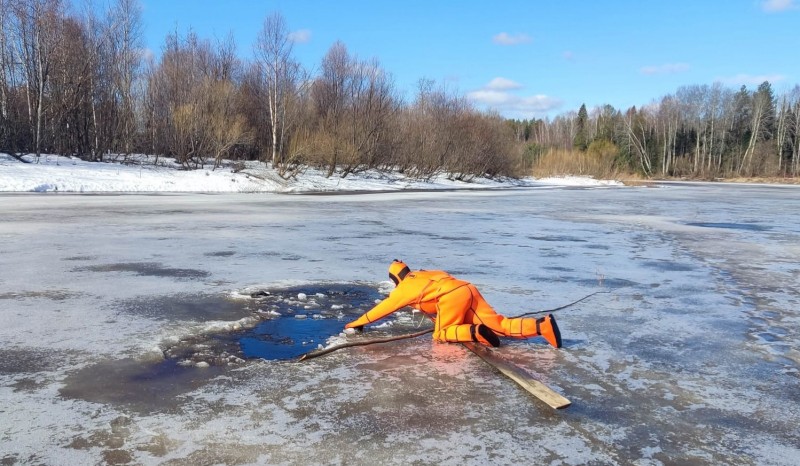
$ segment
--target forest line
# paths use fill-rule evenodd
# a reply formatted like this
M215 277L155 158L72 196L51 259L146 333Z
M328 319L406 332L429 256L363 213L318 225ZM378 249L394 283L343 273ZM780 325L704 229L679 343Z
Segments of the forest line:
M634 176L661 178L796 177L800 174L800 85L776 96L769 81L753 89L729 89L721 84L684 86L671 94L637 108L617 109L610 105L592 109L582 108L550 119L509 120L494 112L478 110L467 98L427 79L420 79L412 99L405 99L377 58L361 59L340 42L332 44L313 75L295 59L291 32L280 12L265 17L250 61L239 58L233 38L213 42L190 32L166 36L159 59L146 56L142 41L141 7L136 0L116 0L102 13L86 5L81 10L66 0L0 0L0 151L11 153L58 154L94 161L140 153L172 157L188 169L223 160L261 160L287 177L307 166L322 168L331 176L343 176L366 169L397 170L422 179L446 172L454 179L468 180L475 176L590 175L604 178Z

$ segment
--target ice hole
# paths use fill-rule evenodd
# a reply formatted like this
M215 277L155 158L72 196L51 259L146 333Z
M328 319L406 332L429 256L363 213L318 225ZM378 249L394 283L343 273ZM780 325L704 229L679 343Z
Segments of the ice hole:
M210 325L202 332L184 337L166 347L164 353L167 359L177 360L182 365L196 365L204 363L215 366L243 363L246 359L289 360L326 344L329 338L342 332L344 325L372 307L376 301L383 297L376 286L367 284L335 283L331 284L315 284L283 288L263 289L250 293L255 302L248 306L256 310L253 319L246 320L244 324L237 322Z

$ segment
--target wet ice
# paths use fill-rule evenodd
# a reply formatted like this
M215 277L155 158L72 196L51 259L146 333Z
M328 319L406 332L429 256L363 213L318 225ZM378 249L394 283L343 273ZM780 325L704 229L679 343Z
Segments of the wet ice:
M0 205L7 222L0 223L4 254L0 277L0 352L1 450L3 461L82 464L124 459L143 464L251 463L452 464L463 462L605 464L796 464L800 456L798 379L800 325L797 265L800 261L800 199L796 188L694 184L649 189L531 190L465 193L406 193L347 196L218 196L32 197ZM382 296L387 262L398 256L418 268L442 268L475 283L491 304L508 315L557 307L600 289L608 292L557 313L566 347L556 351L540 340L505 341L500 354L535 374L574 403L566 410L554 413L458 346L433 344L429 337L340 351L305 363L242 357L232 349L208 351L211 358L227 358L227 364L180 365L189 355L153 359L157 352L179 347L182 339L204 354L208 339L238 334L272 318L312 322L327 309L338 326L369 306L372 295L353 307L324 301L314 285L358 283ZM367 329L366 336L406 331L418 323L407 313L392 326ZM252 291L290 289L278 302L251 297ZM720 228L720 224L770 226L766 228ZM105 220L103 230L91 227L99 217ZM178 270L207 272L183 277Z

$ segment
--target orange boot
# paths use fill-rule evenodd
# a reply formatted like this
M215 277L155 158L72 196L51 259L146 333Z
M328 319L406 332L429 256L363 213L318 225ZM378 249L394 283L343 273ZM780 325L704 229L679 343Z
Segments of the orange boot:
M561 348L562 346L560 331L552 314L548 314L546 317L538 318L536 321L536 329L537 333L546 339L550 344L556 348Z

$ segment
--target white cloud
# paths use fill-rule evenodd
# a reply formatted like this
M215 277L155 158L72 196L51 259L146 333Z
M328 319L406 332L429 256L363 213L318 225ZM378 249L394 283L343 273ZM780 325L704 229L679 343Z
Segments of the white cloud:
M500 91L505 90L518 89L522 88L522 85L514 81L501 77L496 77L485 86L486 89L498 90Z
M146 62L148 62L152 60L155 60L155 54L152 49L148 48L144 48L140 50L142 59Z
M289 41L296 43L306 43L310 42L312 34L310 30L306 29L302 29L297 31L291 32L289 35Z
M766 75L759 75L740 74L730 77L724 77L717 80L723 83L730 85L758 85L766 81L768 81L772 84L786 79L786 76L780 74Z
M505 32L501 32L493 37L492 39L495 44L504 45L517 45L530 42L532 40L527 34L523 34L511 35Z
M640 70L641 73L647 75L666 74L670 74L684 72L689 70L690 66L685 63L669 63L660 65L642 67Z
M507 91L523 88L520 84L504 78L495 78L484 87L467 93L466 97L476 104L498 112L505 117L520 118L542 117L552 110L560 107L564 103L556 98L545 95L520 96Z
M799 8L796 0L763 0L761 3L762 10L771 13L786 11Z

